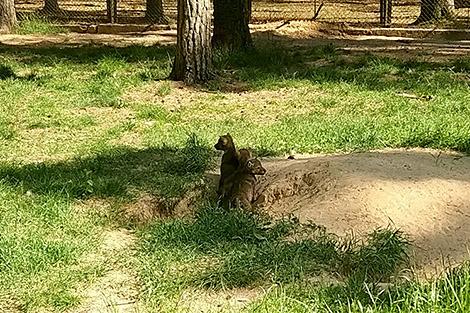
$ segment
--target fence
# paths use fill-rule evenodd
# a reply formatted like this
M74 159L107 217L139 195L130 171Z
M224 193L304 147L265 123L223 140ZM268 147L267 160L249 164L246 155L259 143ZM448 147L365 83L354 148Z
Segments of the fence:
M425 22L439 21L440 25L461 28L468 28L470 24L470 0L322 0L253 0L252 11L252 22L266 22L284 20L314 20L330 23L346 23L354 25L373 26L411 26L418 22L423 25L432 27L436 24ZM20 17L33 13L44 15L51 19L69 22L108 22L131 23L152 23L168 21L176 18L176 0L16 0L15 4Z

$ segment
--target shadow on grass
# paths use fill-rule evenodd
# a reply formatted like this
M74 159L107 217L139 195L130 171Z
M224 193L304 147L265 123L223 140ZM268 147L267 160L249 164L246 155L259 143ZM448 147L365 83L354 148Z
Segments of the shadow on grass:
M25 76L21 76L17 75L11 67L11 66L0 64L0 80L5 80L9 79L18 80L33 81L37 79L36 75L32 74L27 75Z
M126 47L114 47L102 44L87 44L78 46L61 44L42 46L29 45L23 46L0 44L0 53L5 56L21 59L25 64L55 64L58 60L63 61L68 61L77 64L93 63L105 57L120 59L130 63L139 62L149 60L163 60L170 62L170 58L174 53L174 46L162 45L146 46L134 45L130 45Z
M468 73L470 73L470 59L463 58L443 63L428 62L378 56L367 52L351 55L339 49L333 44L320 45L311 47L300 47L288 42L274 42L257 38L257 50L234 53L216 52L214 62L222 77L203 87L211 90L232 91L237 89L227 85L227 80L236 84L241 82L245 90L281 87L307 81L315 84L336 83L347 83L371 90L414 91L423 95L432 95L447 88L468 87ZM137 65L146 66L144 62L151 61L170 68L174 53L174 46L162 45L147 46L133 45L125 47L113 47L97 44L72 47L68 46L20 46L0 45L0 53L8 57L16 58L27 64L52 65L62 62L70 62L76 64L94 64L104 58L114 59ZM166 77L155 77L143 71L141 80L166 79Z
M216 208L206 208L197 212L194 220L175 220L157 223L146 228L142 233L143 238L140 250L141 258L149 267L143 266L142 272L146 287L155 288L164 280L176 281L180 284L202 286L209 288L229 288L262 285L266 283L287 283L306 280L324 272L330 275L345 278L351 281L366 281L375 282L385 280L407 261L407 241L400 232L389 229L379 229L370 234L367 240L342 239L326 232L324 228L313 224L300 224L294 217L275 221L268 217L248 214L238 210L226 211ZM193 264L190 269L167 272L168 277L155 277L153 274L155 266L164 271L166 265L171 264L177 268L178 262Z
M314 308L323 312L358 312L382 310L389 312L410 312L414 309L425 308L429 311L438 306L453 311L461 307L460 300L466 305L468 297L465 291L470 281L468 263L438 280L428 283L413 280L406 282L399 279L391 279L407 262L408 241L399 231L389 228L375 230L362 241L351 238L341 238L326 232L324 228L314 224L300 224L295 219L287 218L276 221L264 216L256 216L235 210L229 212L216 208L204 208L198 211L194 219L159 221L140 230L138 234L141 239L138 251L141 279L146 300L158 307L164 306L168 299L178 300L188 291L201 288L220 290L242 288L269 287L266 293L248 306L246 312L275 312L280 310L306 312Z
M346 83L355 85L366 89L379 91L390 90L395 91L411 90L432 95L443 88L459 86L463 87L468 86L469 80L458 73L466 74L470 73L470 58L461 58L444 62L429 62L380 56L369 52L356 53L355 55L342 51L333 44L329 44L310 47L299 47L293 48L284 43L273 44L267 41L260 41L255 51L227 54L221 53L216 56L216 64L222 69L235 72L234 78L248 84L249 88L260 89L274 87L282 87L307 81L315 84L334 83Z
M213 164L213 152L211 148L203 144L192 134L183 148L162 147L140 150L128 148L104 152L94 157L78 159L56 163L44 163L23 165L6 163L0 164L0 176L3 182L30 192L38 194L57 194L73 198L105 197L128 198L133 196L136 192L144 192L158 195L162 197L177 197L181 195L195 184L200 181L205 170Z

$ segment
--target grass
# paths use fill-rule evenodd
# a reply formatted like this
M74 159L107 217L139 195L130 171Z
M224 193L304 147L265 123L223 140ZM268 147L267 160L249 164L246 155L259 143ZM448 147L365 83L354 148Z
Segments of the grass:
M202 145L194 135L190 135L183 149L152 149L144 151L126 150L107 152L92 158L85 158L55 163L34 163L30 164L2 163L0 167L1 174L0 205L0 270L2 274L0 280L0 299L5 302L5 307L0 306L4 310L34 311L39 308L61 311L77 306L83 299L76 291L77 286L91 283L111 269L107 259L91 262L83 261L99 252L99 247L103 239L101 235L105 229L130 224L118 215L123 204L136 198L141 192L158 193L158 197L167 198L180 196L202 178L202 173L210 166L212 152ZM90 201L85 210L79 210L78 206L89 199L109 199L111 210L104 210Z
M249 215L241 211L227 212L217 208L206 208L199 211L194 220L190 219L184 220L178 219L168 222L159 222L141 229L141 274L151 310L160 309L166 311L179 298L185 289L194 288L217 290L240 288L268 287L274 284L300 285L321 274L326 274L360 290L363 282L374 283L386 280L407 262L407 240L401 233L390 229L377 229L364 241L340 238L313 224L301 225L294 219L272 220L268 217Z
M390 287L386 290L370 288L363 288L358 290L350 286L335 286L306 284L301 286L297 285L288 285L278 286L272 289L261 299L253 303L247 308L246 312L271 312L275 311L290 312L309 312L313 311L326 312L423 312L467 312L470 308L470 296L466 290L470 284L469 264L465 264L440 278L438 278L426 283L409 282Z
M3 66L10 69L16 76L3 79L1 84L10 91L0 97L12 107L20 101L23 109L11 129L21 135L34 129L77 129L74 138L62 138L70 142L76 140L86 143L83 149L88 150L89 145L106 145L105 141L117 140L125 133L139 137L140 146L182 146L188 133L196 133L207 146L221 133L231 131L241 146L248 146L265 154L287 153L292 150L302 153L367 150L388 147L428 147L468 152L470 148L468 93L469 60L464 59L446 64L399 60L369 55L353 57L343 55L330 45L293 52L262 46L258 51L246 54L217 57L217 65L235 72L230 79L249 92L241 96L224 92L228 85L215 82L211 86L211 92L198 91L189 96L188 91L173 87L166 81L159 82L152 80L165 78L169 72L169 48L159 47L146 48L137 46L125 48L88 47L80 49L33 48L15 52L8 48L3 48ZM397 95L404 92L419 95L429 95L434 98L430 101L410 99ZM70 152L77 155L79 142L73 142ZM86 124L104 118L110 121L91 125ZM55 145L55 141L42 144L40 140L34 144ZM304 66L320 61L321 66ZM82 137L92 134L95 140Z
M187 302L185 293L219 292L221 298L225 297L224 290L259 290L256 299L243 310L244 312L467 312L470 308L470 295L466 291L470 284L470 268L467 263L441 277L428 282L406 281L399 279L398 270L408 263L407 250L409 244L403 234L389 228L375 230L364 241L351 238L340 238L313 224L301 225L296 220L288 219L274 221L264 217L248 215L238 211L226 212L219 209L204 208L191 220L177 219L165 222L157 222L140 230L139 234L141 245L139 253L141 275L144 287L144 296L150 311L181 312L191 311L201 304L195 300ZM213 303L213 311L224 311L221 306ZM389 285L384 289L380 283L389 281ZM235 311L232 306L227 312ZM324 279L315 280L319 276Z
M4 184L16 187L38 194L56 194L69 199L86 199L95 197L102 198L132 199L138 196L138 192L158 192L159 196L166 198L179 196L185 192L193 181L200 179L204 170L209 167L212 162L212 152L205 147L200 145L197 138L191 135L186 145L180 150L168 147L159 149L155 148L146 150L124 149L107 151L90 158L78 158L70 161L49 163L36 163L25 165L10 163L3 163L0 172Z
M0 278L0 307L4 311L14 310L33 311L39 308L55 308L60 311L77 305L80 300L74 287L79 283L90 282L102 272L105 264L80 264L76 261L82 256L96 249L100 236L99 230L105 219L96 214L89 216L84 216L75 212L71 203L58 196L52 194L42 195L27 192L20 187L15 188L2 184L0 191L0 270L2 274Z
M163 199L176 199L201 184L202 173L213 165L212 146L220 134L230 131L239 146L250 147L259 155L281 155L292 150L305 153L362 150L390 147L429 147L470 152L469 59L439 63L395 59L373 55L347 55L330 45L311 48L286 49L258 42L258 50L246 54L218 55L216 61L222 79L193 90L164 80L169 73L174 48L133 46L122 48L98 46L70 47L0 47L0 273L0 309L26 312L74 310L84 300L80 290L85 290L116 265L118 256L102 260L93 256L100 253L105 229L126 227L137 231L138 247L136 264L142 285L141 296L150 311L183 311L193 304L186 299L188 293L225 296L226 290L253 289L257 295L245 310L249 312L304 312L313 307L319 311L348 312L390 312L407 311L465 312L468 308L468 266L441 279L424 284L416 282L402 283L393 276L407 263L407 237L394 229L378 229L363 240L339 238L314 225L302 225L291 219L273 221L266 217L221 211L209 204L203 205L194 219L172 219L142 226L123 218L122 211L144 194ZM396 96L403 92L434 97L429 102ZM379 280L398 284L386 292L377 289ZM314 281L323 274L335 282L332 286Z
M41 34L45 35L52 34L67 33L68 31L66 28L56 25L50 21L46 18L35 15L28 15L23 17L15 31L18 34L24 35L33 34Z

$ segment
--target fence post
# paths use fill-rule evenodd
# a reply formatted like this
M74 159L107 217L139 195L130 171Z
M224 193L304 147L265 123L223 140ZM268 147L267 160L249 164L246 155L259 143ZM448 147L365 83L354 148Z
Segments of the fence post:
M106 5L108 22L111 23L116 23L117 19L117 0L106 0Z
M392 0L380 0L380 25L384 27L389 27L391 23L392 9Z

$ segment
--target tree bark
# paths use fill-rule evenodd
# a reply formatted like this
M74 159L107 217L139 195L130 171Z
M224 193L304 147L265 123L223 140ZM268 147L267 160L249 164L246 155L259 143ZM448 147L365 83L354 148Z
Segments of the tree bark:
M421 0L421 9L420 14L414 24L418 24L423 23L430 22L443 19L448 18L453 16L454 0Z
M46 14L49 13L56 13L61 11L59 6L58 4L58 0L45 0L45 2L44 6L41 10L42 12Z
M14 0L0 0L0 33L11 33L17 24L16 12L15 9L14 4Z
M177 46L175 58L172 71L170 75L170 79L183 81L188 84L193 84L206 81L209 79L212 73L212 55L210 42L211 30L210 0L178 0Z
M249 24L251 16L252 0L214 0L214 32L212 41L213 47L223 47L232 50L252 48L252 40L249 28Z
M148 21L152 23L166 23L168 22L164 15L163 7L163 3L162 0L146 0L146 11L145 16L147 20Z
M116 23L117 21L117 0L106 0L106 7L108 23Z

